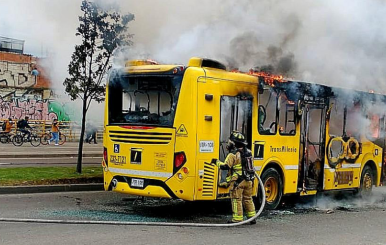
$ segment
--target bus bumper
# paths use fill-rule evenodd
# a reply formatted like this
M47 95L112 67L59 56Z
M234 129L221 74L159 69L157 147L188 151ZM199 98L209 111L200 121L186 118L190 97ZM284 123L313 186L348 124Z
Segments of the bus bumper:
M126 194L141 196L155 197L164 198L178 198L174 194L166 184L166 183L160 180L148 179L143 179L144 183L145 183L144 188L140 188L132 187L130 185L132 177L128 176L124 176L114 175L114 176L107 170L104 174L104 189L107 191L113 191L121 193Z

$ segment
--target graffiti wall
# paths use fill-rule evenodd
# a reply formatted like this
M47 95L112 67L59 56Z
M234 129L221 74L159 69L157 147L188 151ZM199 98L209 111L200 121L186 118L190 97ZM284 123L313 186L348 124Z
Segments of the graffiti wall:
M50 100L27 99L21 98L15 98L10 101L5 101L0 97L0 118L5 118L20 119L26 116L33 120L50 120L57 119L63 121L70 121L69 117L63 110L57 102L52 101L52 106Z
M7 87L17 87L21 88L26 87L31 87L37 84L37 76L32 75L32 70L33 65L32 64L24 63L20 63L4 61L0 61L0 85Z
M10 118L15 119L19 119L28 116L32 120L51 120L56 119L69 122L70 118L66 112L66 106L58 102L56 97L51 89L51 82L47 73L50 69L41 66L42 62L49 63L47 60L37 58L29 55L7 52L0 52L0 119Z

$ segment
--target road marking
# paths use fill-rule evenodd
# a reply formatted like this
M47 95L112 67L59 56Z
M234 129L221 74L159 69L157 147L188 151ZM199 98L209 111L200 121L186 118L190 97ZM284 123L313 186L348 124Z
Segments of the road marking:
M11 165L11 163L1 163L0 161L0 165Z

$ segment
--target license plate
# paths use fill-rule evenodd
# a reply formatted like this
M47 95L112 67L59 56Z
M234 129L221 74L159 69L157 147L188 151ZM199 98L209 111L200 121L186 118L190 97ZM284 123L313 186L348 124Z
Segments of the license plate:
M134 187L141 187L141 189L144 185L144 180L142 179L133 179L135 178L131 179L131 186Z

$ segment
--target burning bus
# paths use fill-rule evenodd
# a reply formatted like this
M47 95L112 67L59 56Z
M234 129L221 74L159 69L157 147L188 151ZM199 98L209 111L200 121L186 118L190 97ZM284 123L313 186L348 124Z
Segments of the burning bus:
M373 186L380 186L385 178L385 115L385 96L295 81L284 81L282 77L251 71L247 74L227 71L223 64L209 59L191 58L187 66L173 65L160 65L152 61L130 61L124 68L111 71L106 89L104 133L104 157L102 163L104 170L104 186L105 190L141 196L168 198L177 198L185 200L213 200L229 197L229 188L219 184L225 180L225 173L210 162L214 158L224 160L226 156L225 145L230 133L235 130L243 133L254 156L254 165L264 184L268 208L275 209L284 195L314 195L319 192L337 190L350 190L365 196L371 192Z

